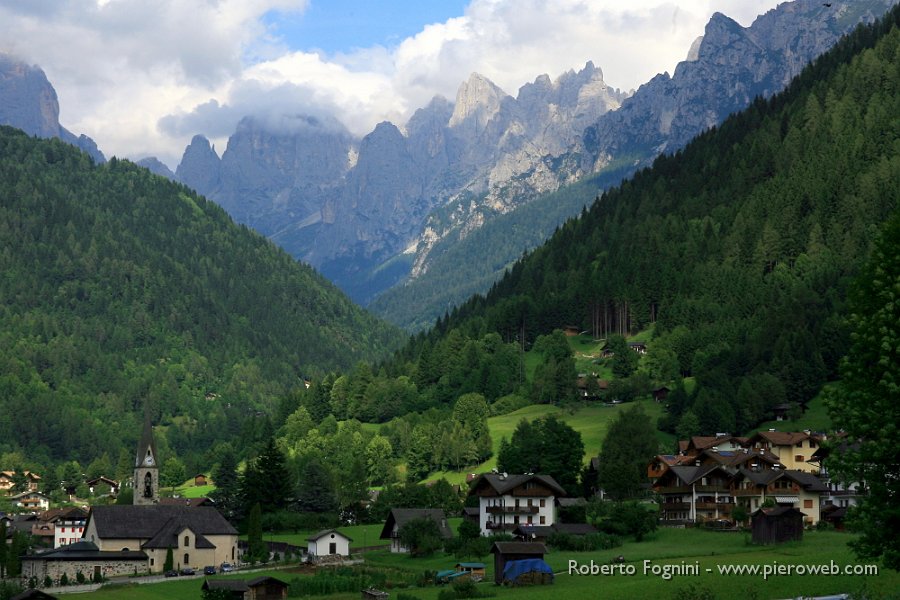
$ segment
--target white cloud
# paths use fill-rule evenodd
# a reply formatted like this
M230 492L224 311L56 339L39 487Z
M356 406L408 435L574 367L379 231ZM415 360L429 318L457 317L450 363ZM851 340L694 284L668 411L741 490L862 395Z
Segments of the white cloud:
M221 148L240 117L249 113L332 113L359 136L386 118L399 124L438 93L452 99L459 84L473 72L482 73L514 96L521 85L546 72L553 78L590 60L603 69L606 81L613 86L630 90L663 70L673 70L716 9L748 26L755 15L775 6L776 0L691 0L676 2L651 0L472 0L464 15L428 27L392 48L375 47L332 56L288 50L288 41L275 38L263 22L274 11L303 11L307 0L30 0L0 0L0 50L10 51L43 68L60 96L61 122L71 130L93 136L105 153L136 158L153 153L174 168L193 133L204 133Z

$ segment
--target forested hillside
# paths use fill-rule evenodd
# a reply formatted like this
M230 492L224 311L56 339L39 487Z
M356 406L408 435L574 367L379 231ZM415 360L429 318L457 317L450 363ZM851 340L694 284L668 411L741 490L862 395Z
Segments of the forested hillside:
M752 424L774 400L806 403L835 372L847 340L841 316L848 281L868 255L879 226L900 202L900 31L895 27L900 13L895 9L879 26L861 29L811 66L784 93L769 101L758 100L747 110L694 141L685 151L658 159L652 167L605 194L590 210L561 228L550 242L521 261L485 298L474 298L429 336L432 340L453 328L497 331L511 337L523 331L526 339L571 322L602 336L639 330L655 321L656 336L651 349L673 353L683 374L692 374L699 384L693 397L672 405L672 424L691 409L703 432L740 431Z
M742 431L768 417L771 406L786 402L807 403L836 372L848 340L843 314L847 286L868 255L880 225L897 207L900 194L900 31L896 26L900 13L896 8L877 25L861 28L805 70L784 93L754 105L701 136L676 155L663 157L628 181L604 194L578 218L563 224L547 244L519 260L486 297L477 296L413 340L380 375L356 372L345 375L334 401L363 380L375 388L393 380L416 383L404 408L451 403L461 394L475 392L496 403L525 383L509 346L530 348L542 334L543 364L536 369L531 394L547 402L556 396L536 393L538 380L565 387L562 373L572 371L547 334L564 326L578 326L600 338L655 327L644 362L656 383L671 383L692 375L697 383L690 395L676 383L664 427L684 433Z
M123 160L95 166L88 156L59 141L33 139L14 129L0 128L0 416L0 452L21 451L29 461L90 460L106 454L114 464L121 449L131 454L146 407L156 423L168 425L167 440L174 450L208 449L215 440L234 438L256 420L251 417L271 412L282 398L303 383L302 378L349 366L360 360L375 360L398 345L401 334L358 308L326 280L245 227L236 226L221 208L183 187Z
M436 243L430 254L430 266L426 274L390 289L367 305L372 312L414 333L431 327L439 317L474 294L487 289L527 250L538 246L546 240L560 224L593 202L599 190L618 184L634 169L630 162L612 164L600 172L550 194L546 194L509 213L498 215L487 209L483 210L485 224L462 237L458 231Z

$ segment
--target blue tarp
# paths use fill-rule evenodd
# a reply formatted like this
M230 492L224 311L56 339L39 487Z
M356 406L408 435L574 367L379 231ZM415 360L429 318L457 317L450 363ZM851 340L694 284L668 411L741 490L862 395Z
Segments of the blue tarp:
M521 575L532 572L547 573L553 576L553 572L549 565L542 559L521 559L523 560L510 561L505 564L503 572L503 581L515 581Z

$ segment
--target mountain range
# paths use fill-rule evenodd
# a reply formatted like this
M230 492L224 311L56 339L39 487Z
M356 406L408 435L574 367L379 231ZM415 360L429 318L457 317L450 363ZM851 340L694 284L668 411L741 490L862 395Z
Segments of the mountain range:
M406 328L419 328L474 292L483 291L523 252L546 238L561 222L591 202L598 193L664 153L673 152L759 95L766 97L780 90L807 64L860 22L871 22L895 0L814 1L796 0L770 11L745 28L721 13L714 16L672 75L660 74L631 94L609 86L593 62L554 79L543 74L511 96L476 72L460 85L454 102L438 96L401 125L384 122L360 140L333 118L301 114L243 118L220 156L203 135L193 137L174 173L153 158L138 162L155 172L179 180L221 205L239 222L252 227L298 258L314 266L356 300ZM58 108L51 86L40 106L44 122L23 110L14 111L31 134L75 137L54 123ZM461 253L477 259L463 285L446 285L448 257ZM580 181L578 192L568 194L568 203L547 194ZM505 218L536 202L531 218ZM37 80L32 72L22 81Z
M892 3L888 0L834 2L829 6L810 0L782 4L745 28L720 13L713 16L700 39L671 76L662 73L629 96L605 83L602 71L592 63L552 80L543 74L511 96L477 73L460 85L454 103L438 96L401 126L383 122L361 140L355 140L340 123L298 115L286 116L276 126L250 117L240 124L219 161L203 138L194 138L176 172L179 179L223 205L239 222L248 224L320 270L362 304L386 289L429 272L432 251L442 239L461 240L497 215L511 212L546 192L626 160L637 169L662 152L671 152L759 95L767 96L782 89L802 68L861 21L872 21Z

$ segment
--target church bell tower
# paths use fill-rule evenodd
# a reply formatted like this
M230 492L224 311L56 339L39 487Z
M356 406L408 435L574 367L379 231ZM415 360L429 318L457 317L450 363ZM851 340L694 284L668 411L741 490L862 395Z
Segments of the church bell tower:
M149 416L145 421L141 437L137 449L134 467L134 488L133 505L156 505L159 501L159 472L157 451L150 422Z

